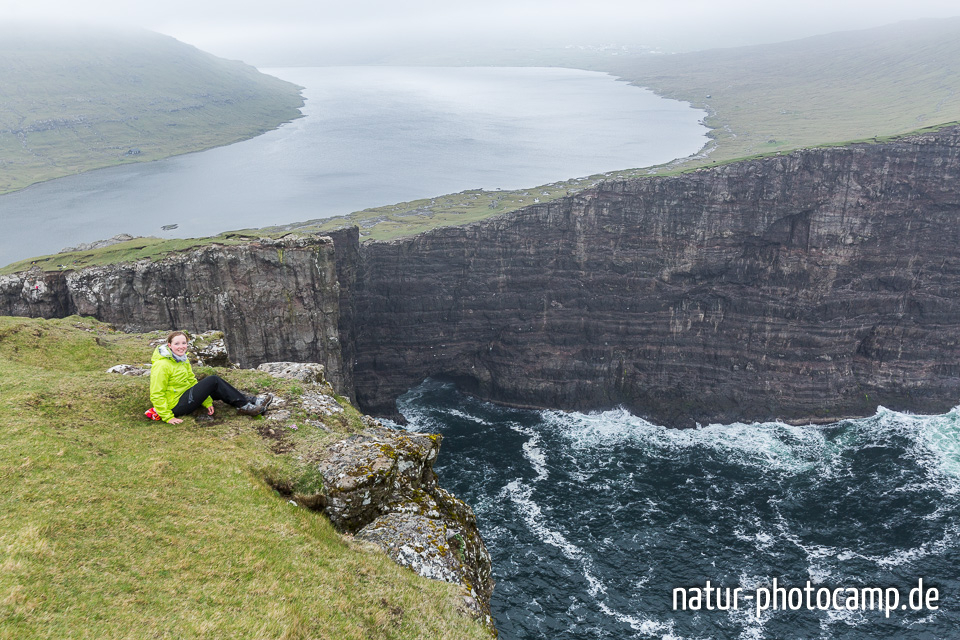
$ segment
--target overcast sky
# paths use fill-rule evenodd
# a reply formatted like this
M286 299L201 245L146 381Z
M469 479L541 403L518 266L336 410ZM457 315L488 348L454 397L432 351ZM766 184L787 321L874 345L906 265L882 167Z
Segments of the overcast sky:
M260 65L285 63L294 50L328 51L401 48L413 45L447 47L465 43L487 43L493 46L604 44L646 45L674 51L774 42L830 32L866 28L912 19L959 16L960 6L955 0L568 0L336 0L86 0L4 0L0 19L48 19L53 15L65 21L133 25L165 33L214 54Z

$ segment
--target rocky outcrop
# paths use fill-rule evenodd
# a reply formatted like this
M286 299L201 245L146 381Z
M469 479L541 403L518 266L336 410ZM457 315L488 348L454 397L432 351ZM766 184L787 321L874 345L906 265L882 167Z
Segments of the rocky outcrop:
M438 486L433 467L438 455L441 435L397 431L371 425L363 432L334 444L319 463L319 469L324 479L325 512L337 528L378 545L399 564L409 567L420 575L461 585L466 589L465 604L491 624L489 602L494 587L490 557L480 536L473 511L464 503Z
M425 577L453 583L463 587L463 608L493 629L489 603L494 584L491 574L491 560L479 532L475 516L470 507L439 486L432 467L439 454L441 435L390 430L368 416L363 416L364 430L336 442L319 454L302 452L298 457L308 456L322 478L322 488L318 493L302 494L289 487L275 487L311 509L323 510L337 530L376 544L396 562ZM294 411L307 417L305 423L327 430L323 420L343 412L323 376L323 367L317 363L276 362L261 364L258 369L271 375L304 383L305 389L294 398L277 397L266 415L268 426L271 421L289 422ZM259 431L286 452L282 436L270 425ZM299 429L295 424L288 424L289 429Z
M314 468L323 480L319 491L297 492L290 478L265 478L279 491L301 505L325 513L337 530L377 545L396 562L425 577L459 585L462 589L463 609L494 630L489 606L494 584L491 573L491 558L480 535L473 509L439 486L433 466L439 455L441 435L390 430L368 416L362 416L363 430L336 442L320 453L300 448L288 440L287 433L311 427L330 432L326 420L344 413L323 373L321 363L271 362L261 364L257 369L269 375L303 383L303 387L292 397L276 396L255 430L272 444L273 452L294 455ZM150 375L150 368L121 363L108 369L108 373L136 376ZM193 340L190 357L195 360L217 337L207 334L207 340ZM211 420L202 410L200 420Z
M405 240L365 243L361 248L363 272L356 289L356 360L353 370L359 405L371 413L395 413L394 398L428 376L444 376L484 398L516 405L586 410L622 405L655 421L672 425L777 418L800 422L874 413L877 405L915 411L944 411L957 403L960 387L960 131L952 128L885 143L807 150L668 177L606 183L572 197L462 227L442 228Z
M209 245L155 261L149 260L61 272L46 273L36 270L0 277L0 314L48 317L76 314L95 317L131 332L178 328L196 332L222 328L230 354L241 366L252 366L268 360L320 361L326 369L329 381L341 392L350 396L349 376L344 376L339 341L340 297L334 245L329 237L290 236L280 240L263 239L240 246Z
M324 373L325 369L320 363L274 362L258 364L257 369L278 378L290 379L312 384L322 384L325 379Z

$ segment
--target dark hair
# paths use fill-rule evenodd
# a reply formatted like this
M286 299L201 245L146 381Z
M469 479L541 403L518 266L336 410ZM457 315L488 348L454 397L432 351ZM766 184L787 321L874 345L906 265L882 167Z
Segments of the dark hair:
M174 331L168 335L166 340L167 344L171 344L173 339L178 335L182 336L189 341L189 336L183 331Z

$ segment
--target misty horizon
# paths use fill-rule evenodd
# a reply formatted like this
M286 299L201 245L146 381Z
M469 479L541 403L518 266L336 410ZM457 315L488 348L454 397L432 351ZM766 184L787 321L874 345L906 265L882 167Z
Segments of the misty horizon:
M812 1L802 6L777 6L745 0L667 2L658 0L640 6L612 0L599 0L586 10L582 4L565 0L549 3L536 0L485 3L482 7L454 6L432 0L421 0L401 6L371 0L347 7L323 2L309 5L289 0L266 5L250 1L235 3L171 1L161 11L115 0L101 0L81 7L58 0L40 0L8 9L0 24L13 22L64 26L140 28L166 35L220 57L239 60L258 67L393 64L485 65L548 62L551 57L561 64L572 55L597 56L663 54L777 43L844 31L858 31L915 20L960 19L960 9L953 3L936 0L921 0L907 6L897 3Z

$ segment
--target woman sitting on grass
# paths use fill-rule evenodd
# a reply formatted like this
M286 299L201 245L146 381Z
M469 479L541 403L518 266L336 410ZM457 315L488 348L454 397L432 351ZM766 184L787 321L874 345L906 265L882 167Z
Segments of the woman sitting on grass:
M186 334L180 330L168 335L166 344L157 347L152 357L152 367L150 377L150 397L155 412L160 419L171 424L178 424L182 422L181 416L189 414L203 406L211 417L214 413L213 399L221 400L237 408L241 414L256 416L265 412L272 398L271 393L251 398L246 396L218 376L207 376L202 381L198 381L186 356L188 341Z

